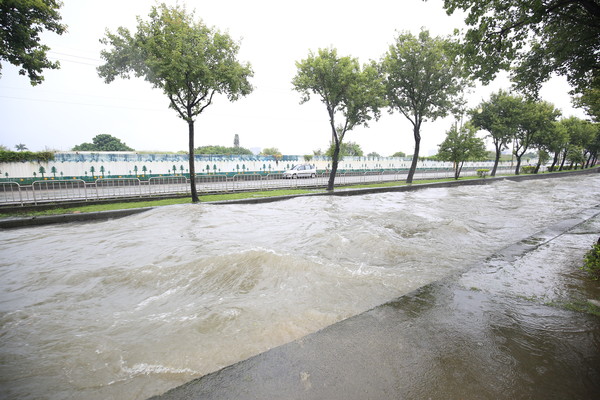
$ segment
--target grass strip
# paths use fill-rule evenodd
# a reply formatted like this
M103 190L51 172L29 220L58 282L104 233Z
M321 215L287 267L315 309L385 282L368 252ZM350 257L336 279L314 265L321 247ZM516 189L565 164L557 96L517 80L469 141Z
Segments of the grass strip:
M0 217L23 217L53 215L96 212L119 210L136 208L155 207L191 203L191 197L184 197L182 198L138 201L132 202L120 202L80 206L68 207L60 207L49 209L34 211L12 212L4 212L0 211ZM243 192L223 194L205 195L200 196L200 202L208 202L232 200L270 197L322 192L324 190L283 190L248 192Z

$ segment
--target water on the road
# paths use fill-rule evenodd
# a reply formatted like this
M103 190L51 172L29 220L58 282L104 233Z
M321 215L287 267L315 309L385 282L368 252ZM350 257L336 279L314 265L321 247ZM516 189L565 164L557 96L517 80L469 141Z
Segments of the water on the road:
M366 310L468 266L495 251L598 202L600 195L600 175L438 189L348 197L310 197L257 205L188 205L165 207L114 221L37 227L0 232L0 398L39 399L143 399Z

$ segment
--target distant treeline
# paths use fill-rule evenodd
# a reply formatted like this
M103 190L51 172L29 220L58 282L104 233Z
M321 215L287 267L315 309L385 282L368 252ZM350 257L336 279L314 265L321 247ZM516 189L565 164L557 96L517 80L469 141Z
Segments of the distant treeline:
M201 155L213 155L211 154L220 155L253 155L253 152L247 148L239 147L214 146L205 146L199 147L195 149L195 153Z

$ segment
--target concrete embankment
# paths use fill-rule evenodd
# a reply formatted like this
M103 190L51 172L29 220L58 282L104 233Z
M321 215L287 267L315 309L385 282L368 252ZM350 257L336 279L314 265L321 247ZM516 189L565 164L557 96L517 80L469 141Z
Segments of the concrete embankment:
M428 285L414 292L300 339L197 379L151 399L158 400L204 399L522 399L595 399L600 391L600 321L599 312L600 288L596 282L591 283L579 268L583 255L600 236L600 206L596 206L508 247L462 273ZM576 311L581 308L597 315Z

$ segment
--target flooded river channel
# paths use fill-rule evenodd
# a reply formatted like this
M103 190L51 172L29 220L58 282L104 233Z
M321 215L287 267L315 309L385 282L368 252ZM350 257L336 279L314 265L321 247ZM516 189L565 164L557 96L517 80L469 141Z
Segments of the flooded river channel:
M0 398L39 399L143 399L369 309L482 260L495 251L600 202L600 174L583 176L519 182L504 181L482 186L470 186L345 197L304 197L273 203L249 205L187 205L163 207L137 215L110 221L0 231Z

